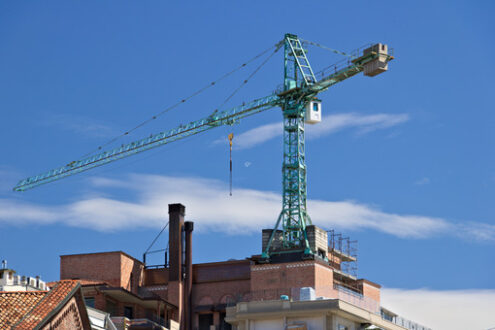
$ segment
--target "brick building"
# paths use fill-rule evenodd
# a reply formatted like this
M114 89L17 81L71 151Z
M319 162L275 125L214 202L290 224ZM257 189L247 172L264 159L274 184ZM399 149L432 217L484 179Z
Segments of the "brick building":
M397 329L393 324L395 314L386 314L380 305L380 285L365 279L357 279L342 265L355 261L355 256L344 249L327 236L327 232L315 226L309 226L307 230L311 248L318 253L309 259L300 253L286 253L275 256L268 263L257 254L242 260L232 260L212 263L192 264L192 239L193 223L184 221L185 209L182 204L170 204L169 209L169 262L161 267L151 267L121 251L100 253L68 255L61 256L61 279L77 279L81 281L87 304L108 312L113 316L126 316L130 319L149 319L159 324L166 324L169 319L179 322L181 329L208 330L213 329L217 330L232 329L232 325L226 322L226 313L229 308L247 303L285 299L292 301L311 300L328 300L343 301L382 320L390 323L390 329ZM240 329L238 315L230 309L228 320ZM262 230L262 245L266 244L273 230Z
M120 316L128 319L127 326L131 327L133 323L139 324L143 329L143 322L148 321L147 328L161 328L157 325L169 326L169 320L177 319L178 307L166 301L166 296L161 296L153 292L153 287L146 286L145 279L146 270L143 263L123 252L109 252L61 256L60 275L62 279L72 279L77 280L81 283L86 305L110 313L116 325L125 328L126 320L117 318ZM148 276L148 284L153 278Z

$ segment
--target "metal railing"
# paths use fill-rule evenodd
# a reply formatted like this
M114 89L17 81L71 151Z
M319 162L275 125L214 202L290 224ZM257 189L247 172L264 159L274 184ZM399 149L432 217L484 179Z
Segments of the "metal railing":
M369 297L364 296L359 293L339 285L334 285L334 288L337 293L337 298L350 304L368 311L375 314L380 315L380 306L379 302Z
M426 327L417 323L399 316L395 316L391 322L395 324L403 327L410 330L431 330L431 328Z
M113 317L112 315L111 319L112 321L116 326L118 328L126 329L133 326L138 327L155 330L164 330L168 329L166 327L155 322L147 318L131 319L129 319L125 317ZM166 323L161 323L164 324Z

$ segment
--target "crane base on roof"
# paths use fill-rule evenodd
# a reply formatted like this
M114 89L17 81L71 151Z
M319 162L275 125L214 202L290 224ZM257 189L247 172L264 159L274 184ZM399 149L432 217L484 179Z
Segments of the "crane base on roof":
M274 264L279 263L296 262L294 261L313 260L320 258L314 254L310 253L306 253L302 250L298 250L292 252L282 251L275 251L271 252L269 257L263 256L252 256L252 260L254 260L258 263L263 264L269 263Z

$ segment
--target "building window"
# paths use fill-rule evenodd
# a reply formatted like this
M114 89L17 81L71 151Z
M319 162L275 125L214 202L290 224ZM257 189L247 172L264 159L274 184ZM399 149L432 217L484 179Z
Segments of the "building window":
M130 306L125 306L124 309L124 316L128 318L128 319L132 319L134 318L133 315L133 308Z
M0 279L4 278L3 277L4 272L0 272Z
M210 326L213 325L213 314L199 314L199 330L210 330Z
M84 299L86 306L90 307L95 308L95 298L93 297L85 297Z
M116 303L110 300L106 300L106 310L111 316L115 316L116 315L117 307Z
M326 254L324 250L318 249L317 253L318 255L319 256L324 259L326 256Z
M221 312L220 315L220 330L232 330L232 326L228 323L225 320L226 314L225 312Z
M343 325L339 324L337 329L340 330L348 330L348 327Z
M318 103L317 102L313 102L313 111L318 111L319 110Z

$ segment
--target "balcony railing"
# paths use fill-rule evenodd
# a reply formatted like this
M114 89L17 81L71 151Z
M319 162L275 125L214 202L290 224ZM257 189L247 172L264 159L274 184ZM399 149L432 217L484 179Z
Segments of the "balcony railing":
M167 328L161 325L146 318L134 319L129 319L125 317L111 317L112 321L118 329L138 329L143 328L141 329L163 330L167 330Z
M375 314L380 314L380 306L379 302L369 297L364 296L359 293L339 285L334 285L334 288L337 293L337 298L350 304L368 311Z

